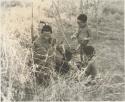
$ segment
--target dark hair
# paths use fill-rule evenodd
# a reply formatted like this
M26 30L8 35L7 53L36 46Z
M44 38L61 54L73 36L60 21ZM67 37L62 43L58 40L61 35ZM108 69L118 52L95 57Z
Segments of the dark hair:
M93 57L95 54L95 50L93 46L86 46L84 49L84 53L88 56L89 56Z
M80 14L77 18L77 20L79 20L83 22L83 23L87 22L87 15L83 14Z
M52 33L52 27L49 25L44 25L41 31L42 34L44 31Z

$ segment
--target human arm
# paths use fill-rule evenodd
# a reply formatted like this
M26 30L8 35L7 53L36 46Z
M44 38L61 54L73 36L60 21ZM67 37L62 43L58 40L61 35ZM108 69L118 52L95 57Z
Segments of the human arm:
M84 38L84 40L91 40L91 30L89 29L87 29L86 33L87 31L87 37Z
M76 39L78 35L78 32L75 32L71 37L72 40Z

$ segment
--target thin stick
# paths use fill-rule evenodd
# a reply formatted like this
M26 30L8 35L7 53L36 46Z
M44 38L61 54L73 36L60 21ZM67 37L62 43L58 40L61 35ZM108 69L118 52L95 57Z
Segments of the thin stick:
M57 6L54 0L52 0L53 5L54 4L57 14L58 12L58 16L60 23L60 25L62 29L61 31L65 41L66 41L67 44L70 49L71 49L71 47L68 41L64 32L64 27L63 26L61 17Z
M94 0L95 6L95 13L96 25L96 29L97 39L98 37L98 10L99 0L95 1Z
M31 28L31 34L32 44L33 42L33 1L32 4L32 17L31 15L32 19L30 20L32 20L31 23L32 21Z
M80 8L80 13L83 14L83 2L84 1L80 0L80 6L79 10Z
M32 46L31 50L32 56L32 61L33 73L35 83L34 84L35 92L34 92L36 96L36 79L35 75L36 67L34 65L34 47ZM33 43L33 36L34 38L33 31L33 0L32 2L32 15L31 16L32 18L31 21L32 19L31 23L32 21L31 28L31 38L32 42L31 40L32 45L35 45Z

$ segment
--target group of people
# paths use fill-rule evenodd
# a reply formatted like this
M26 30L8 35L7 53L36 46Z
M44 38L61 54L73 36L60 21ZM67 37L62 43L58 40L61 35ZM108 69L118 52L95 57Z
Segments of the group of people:
M57 41L52 35L52 27L44 22L39 22L44 25L43 26L40 30L39 28L40 34L39 32L39 37L35 38L33 44L34 44L33 48L34 54L33 59L34 57L34 63L36 66L36 73L35 71L36 80L38 84L42 84L46 86L50 85L49 84L48 82L50 81L52 72L54 72L65 75L67 73L70 71L71 63L73 57L74 52L72 52L72 50L67 47L63 46L64 45L63 42L59 43ZM95 55L95 49L91 46L88 45L88 44L91 39L91 34L89 28L88 30L87 21L87 15L83 14L81 14L77 17L78 29L77 33L73 34L71 37L72 40L76 40L78 41L78 45L77 49L74 48L77 53L78 51L79 58L80 56L80 61L74 63L76 63L77 70L83 71L85 77L91 77L91 81L90 81L86 84L92 84L92 80L94 80L97 74L93 58Z

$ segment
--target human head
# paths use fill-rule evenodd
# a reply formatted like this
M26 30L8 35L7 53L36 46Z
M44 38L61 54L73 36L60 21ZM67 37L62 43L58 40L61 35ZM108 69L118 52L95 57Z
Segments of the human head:
M95 55L95 51L94 47L90 46L86 46L84 49L84 54L85 60L88 59L86 60L91 60L91 58Z
M52 31L52 27L48 24L45 23L47 22L41 21L40 21L38 27L39 34L46 33L50 33L51 35Z
M40 32L40 36L41 36L47 39L50 37L51 37L52 33L52 27L51 26L46 24L47 23L39 22L41 23L45 24L44 25L41 30Z
M80 27L84 27L86 25L87 21L87 15L83 14L80 14L77 18L77 22L79 26Z
M41 31L41 33L50 33L51 35L52 31L52 27L49 25L44 25Z

